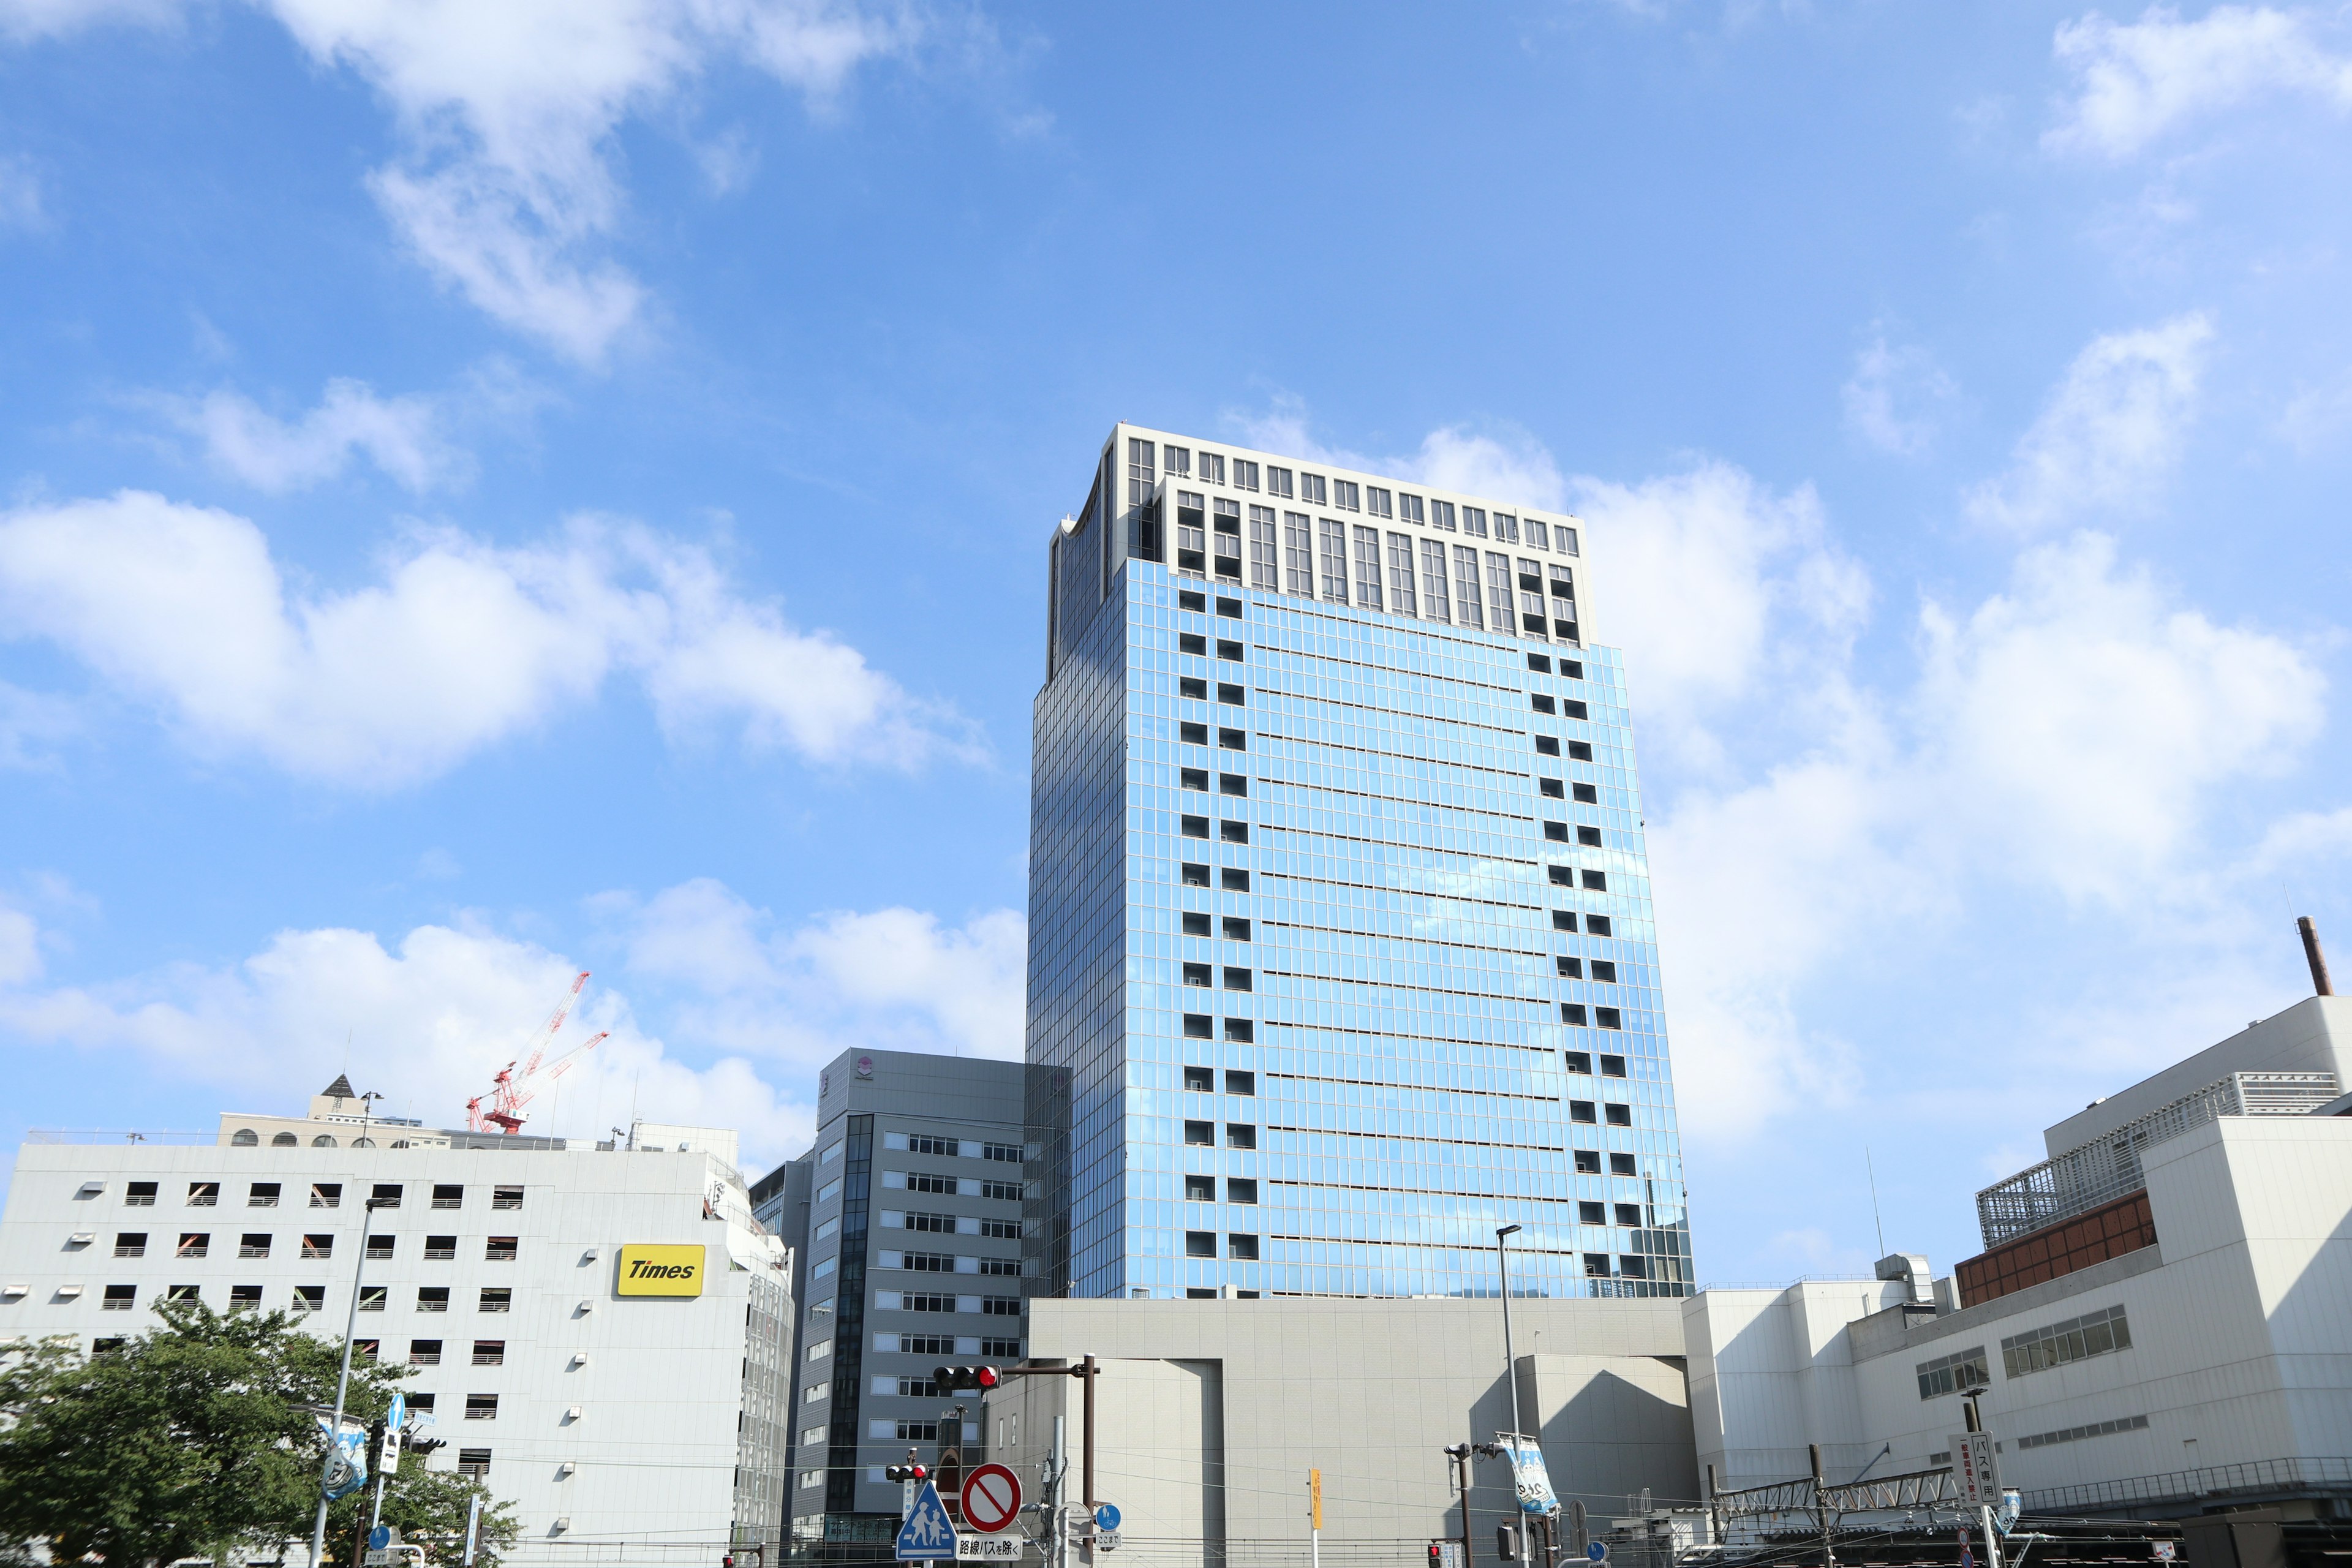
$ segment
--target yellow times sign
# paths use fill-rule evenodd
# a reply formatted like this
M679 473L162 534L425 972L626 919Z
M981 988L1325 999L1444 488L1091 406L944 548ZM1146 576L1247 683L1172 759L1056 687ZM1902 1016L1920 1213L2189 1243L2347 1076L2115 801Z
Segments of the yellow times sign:
M617 1294L624 1297L697 1298L702 1293L705 1269L705 1247L700 1245L667 1245L639 1244L623 1246L619 1251Z

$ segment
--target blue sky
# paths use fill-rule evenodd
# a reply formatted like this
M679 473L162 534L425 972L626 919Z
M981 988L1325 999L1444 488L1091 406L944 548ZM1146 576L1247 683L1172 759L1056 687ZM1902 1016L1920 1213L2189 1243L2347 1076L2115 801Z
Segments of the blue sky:
M850 1045L1018 1054L1029 701L1042 673L1042 542L1118 417L1489 488L1588 519L1595 622L1628 650L1703 1279L1854 1271L1877 1254L1865 1150L1893 1247L1973 1252L1972 1189L2034 1160L2042 1125L2305 992L2294 913L2352 940L2341 687L2352 357L2344 162L2352 33L2323 10L1714 5L1083 8L942 4L0 0L0 1138L34 1127L204 1129L222 1107L287 1110L344 1068L398 1111L446 1122L584 967L587 1023L614 1034L533 1109L533 1128L587 1133L640 1114L738 1124L761 1162L805 1136L814 1064Z

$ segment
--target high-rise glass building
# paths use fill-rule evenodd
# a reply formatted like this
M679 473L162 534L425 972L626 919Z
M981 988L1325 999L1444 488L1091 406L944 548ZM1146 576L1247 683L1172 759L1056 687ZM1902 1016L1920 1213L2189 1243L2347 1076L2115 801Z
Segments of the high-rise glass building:
M1494 1293L1496 1228L1514 1223L1512 1289L1552 1296L1687 1294L1691 1255L1635 766L1620 653L1585 638L1596 594L1578 520L1517 504L1120 424L1102 450L1084 506L1051 537L1047 677L1034 707L1028 1050L1031 1134L1045 1152L1029 1211L1034 1290L1082 1296L1439 1295Z

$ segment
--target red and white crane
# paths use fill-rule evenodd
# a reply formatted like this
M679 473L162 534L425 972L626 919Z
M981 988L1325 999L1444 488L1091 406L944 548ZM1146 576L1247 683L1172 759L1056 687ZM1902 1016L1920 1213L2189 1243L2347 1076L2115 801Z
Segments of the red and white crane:
M494 1129L505 1134L517 1133L523 1123L522 1109L535 1097L539 1085L531 1081L544 1071L543 1083L560 1078L577 1059L609 1037L609 1031L600 1032L546 1064L546 1054L591 975L583 971L532 1040L532 1046L520 1069L513 1060L494 1075L490 1093L467 1101L468 1128L478 1132ZM485 1098L489 1101L489 1109L484 1110Z

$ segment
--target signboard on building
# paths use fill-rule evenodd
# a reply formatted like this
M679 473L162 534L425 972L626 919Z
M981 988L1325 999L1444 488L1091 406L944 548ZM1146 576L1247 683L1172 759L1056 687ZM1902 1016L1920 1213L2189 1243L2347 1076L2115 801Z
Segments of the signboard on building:
M623 1297L698 1298L703 1292L706 1248L700 1245L627 1244L619 1248L616 1293Z

